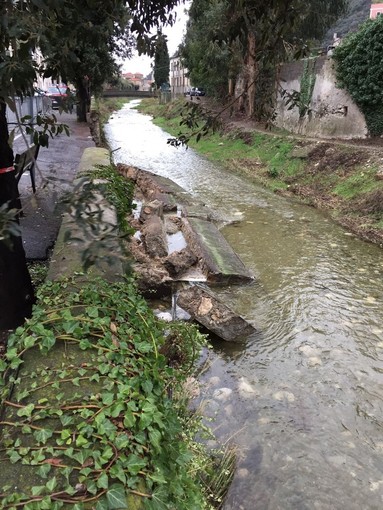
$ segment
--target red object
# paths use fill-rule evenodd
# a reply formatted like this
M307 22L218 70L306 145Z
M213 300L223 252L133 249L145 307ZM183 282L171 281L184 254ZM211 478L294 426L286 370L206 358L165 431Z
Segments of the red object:
M13 166L9 166L11 167L0 168L0 174L3 174L14 171L15 170Z

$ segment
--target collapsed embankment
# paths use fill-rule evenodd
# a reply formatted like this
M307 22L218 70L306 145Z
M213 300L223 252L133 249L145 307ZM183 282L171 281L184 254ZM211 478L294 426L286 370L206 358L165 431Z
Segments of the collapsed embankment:
M134 261L133 267L140 290L150 297L160 294L171 297L171 312L174 316L176 303L200 324L223 339L232 342L242 342L255 332L255 328L218 298L214 291L214 286L241 285L252 284L254 277L220 232L216 224L219 220L213 211L191 196L182 188L171 180L128 165L118 164L117 168L120 173L135 183L135 197L137 208L135 218L130 222L136 231L129 244L128 251L132 254Z

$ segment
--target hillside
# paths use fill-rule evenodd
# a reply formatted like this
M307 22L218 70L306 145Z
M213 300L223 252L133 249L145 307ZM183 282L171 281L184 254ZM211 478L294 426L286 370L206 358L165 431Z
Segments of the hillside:
M334 33L337 33L339 37L344 37L348 33L357 30L360 24L368 18L370 10L371 0L349 0L349 8L345 15L334 24L327 32L324 39L324 45L326 46L331 43Z

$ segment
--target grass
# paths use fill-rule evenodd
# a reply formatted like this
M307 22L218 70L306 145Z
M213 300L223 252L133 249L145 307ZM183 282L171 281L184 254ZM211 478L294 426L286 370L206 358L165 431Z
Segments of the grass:
M340 196L346 199L352 199L356 197L364 194L373 191L379 187L379 182L375 178L376 170L365 170L361 169L361 170L353 174L346 179L338 183L335 187L333 191L335 194Z
M249 136L243 137L239 130L226 135L219 132L210 133L206 136L202 136L198 142L193 137L189 142L189 146L195 149L209 159L226 165L228 161L247 160L254 160L263 164L266 169L271 168L276 169L278 174L282 171L285 176L293 176L302 169L302 162L297 158L290 158L289 154L294 147L294 143L286 140L281 137L271 137L265 134L256 133L250 134L252 143L248 143ZM181 100L167 105L159 105L157 99L145 99L136 107L140 112L154 116L153 122L160 127L167 130L172 136L177 136L181 133L188 134L192 132L180 125L182 118L182 108L185 102ZM202 120L200 126L204 125Z

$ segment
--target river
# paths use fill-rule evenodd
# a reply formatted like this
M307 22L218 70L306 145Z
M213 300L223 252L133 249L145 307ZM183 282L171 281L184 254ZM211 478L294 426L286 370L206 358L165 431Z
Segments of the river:
M169 147L166 142L170 136L151 122L151 118L136 112L133 101L111 117L105 129L116 162L131 164L171 179L219 213L226 220L222 232L244 262L256 276L255 284L221 289L224 300L256 326L257 332L243 345L214 341L209 357L209 367L202 376L204 413L213 417L212 427L220 441L236 444L238 448L238 462L235 476L224 505L224 510L358 510L383 509L383 250L359 240L318 211L273 194L255 185L246 178L231 174L189 149Z

